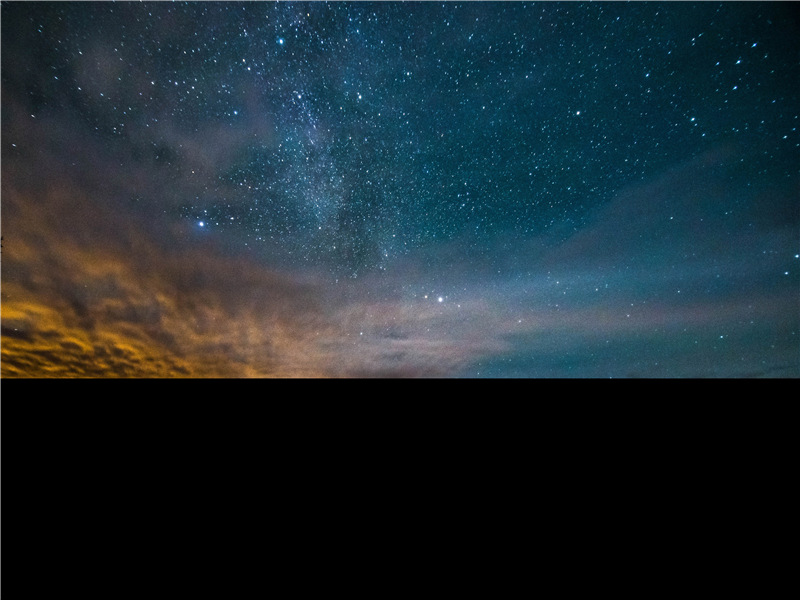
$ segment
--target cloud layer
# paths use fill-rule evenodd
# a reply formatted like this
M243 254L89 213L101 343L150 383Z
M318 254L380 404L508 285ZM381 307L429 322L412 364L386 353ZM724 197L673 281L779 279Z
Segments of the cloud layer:
M482 261L482 249L463 240L432 246L393 265L391 276L380 272L340 281L312 269L284 271L261 254L231 252L222 238L206 238L191 230L165 230L129 199L128 189L155 185L133 181L117 157L94 155L85 141L83 156L94 156L103 169L71 169L60 150L5 163L3 183L2 375L8 377L203 377L696 376L797 376L796 259L789 259L796 226L791 217L791 190L777 189L743 193L729 176L736 157L724 152L703 156L644 184L624 190L581 230L568 237L517 240L499 235L483 249L486 256L506 253L506 262ZM727 220L714 213L731 206L730 194L740 194L736 212Z

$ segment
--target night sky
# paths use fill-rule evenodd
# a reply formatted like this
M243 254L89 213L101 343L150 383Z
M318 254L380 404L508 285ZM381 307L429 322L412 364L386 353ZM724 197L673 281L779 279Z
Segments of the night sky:
M2 2L1 377L573 377L800 377L800 30L796 3L369 2L255 3L227 2Z

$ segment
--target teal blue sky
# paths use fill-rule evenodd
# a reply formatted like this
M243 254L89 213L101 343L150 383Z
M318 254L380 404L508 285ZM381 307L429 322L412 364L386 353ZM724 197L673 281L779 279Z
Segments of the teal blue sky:
M2 372L3 376L394 377L797 377L800 373L800 219L798 212L800 149L800 31L791 3L372 2L252 3L229 2L143 3L2 3Z

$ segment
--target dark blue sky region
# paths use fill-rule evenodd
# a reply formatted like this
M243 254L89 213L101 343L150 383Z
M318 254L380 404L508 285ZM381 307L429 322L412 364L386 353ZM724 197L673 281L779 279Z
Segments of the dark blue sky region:
M583 2L201 2L175 3L3 2L2 16L2 377L797 377L800 373L800 132L800 34L795 3Z

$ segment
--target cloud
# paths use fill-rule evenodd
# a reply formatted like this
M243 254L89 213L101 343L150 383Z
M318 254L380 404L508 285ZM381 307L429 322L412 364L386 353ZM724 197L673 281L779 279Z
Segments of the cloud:
M90 140L72 138L70 142L84 144L81 155L95 167L74 169L59 143L36 145L35 129L28 138L30 146L50 151L28 152L25 144L5 162L2 185L4 247L2 257L2 375L8 377L254 377L445 376L488 349L474 325L459 321L455 306L410 301L392 293L376 296L380 284L370 277L333 284L329 276L278 269L257 253L233 252L217 238L196 235L189 227L154 226L149 211L129 201L129 189L139 172L135 163L128 169L118 167L119 157L95 152ZM64 143L63 123L53 122L46 135ZM466 300L461 313L484 311L486 303ZM158 207L157 196L149 206Z
M795 268L790 259L797 223L786 208L793 196L784 189L749 190L731 175L741 155L727 149L704 155L649 181L624 190L569 239L498 236L488 242L469 239L433 244L353 278L282 266L265 251L236 249L222 236L200 236L187 221L161 217L204 186L170 180L129 147L101 144L69 119L42 114L33 119L11 99L4 102L2 205L3 227L0 376L9 377L444 377L464 375L571 376L798 374L791 331L797 332ZM165 126L158 130L169 147L180 148L187 166L218 171L227 153L249 143L235 131L190 133ZM221 139L216 150L205 143L208 137Z
M156 226L149 212L130 202L129 191L139 173L136 163L120 168L119 156L103 155L89 140L67 135L63 122L51 122L45 134L33 127L24 138L12 135L13 139L23 140L4 157L2 186L4 246L2 256L2 376L188 376L317 375L323 372L301 350L306 341L305 327L312 327L319 318L313 286L267 268L251 257L226 255L224 250L179 228ZM82 144L82 164L74 166L63 144ZM155 196L150 206L159 206Z
M691 377L800 376L797 349L800 321L797 312L797 288L800 275L796 246L798 222L793 182L771 181L751 186L749 174L740 172L752 157L747 149L726 147L701 155L650 180L623 189L572 236L559 243L532 243L529 262L520 262L514 272L492 283L496 294L521 320L506 319L505 339L510 350L487 358L483 374L539 377L676 376Z

